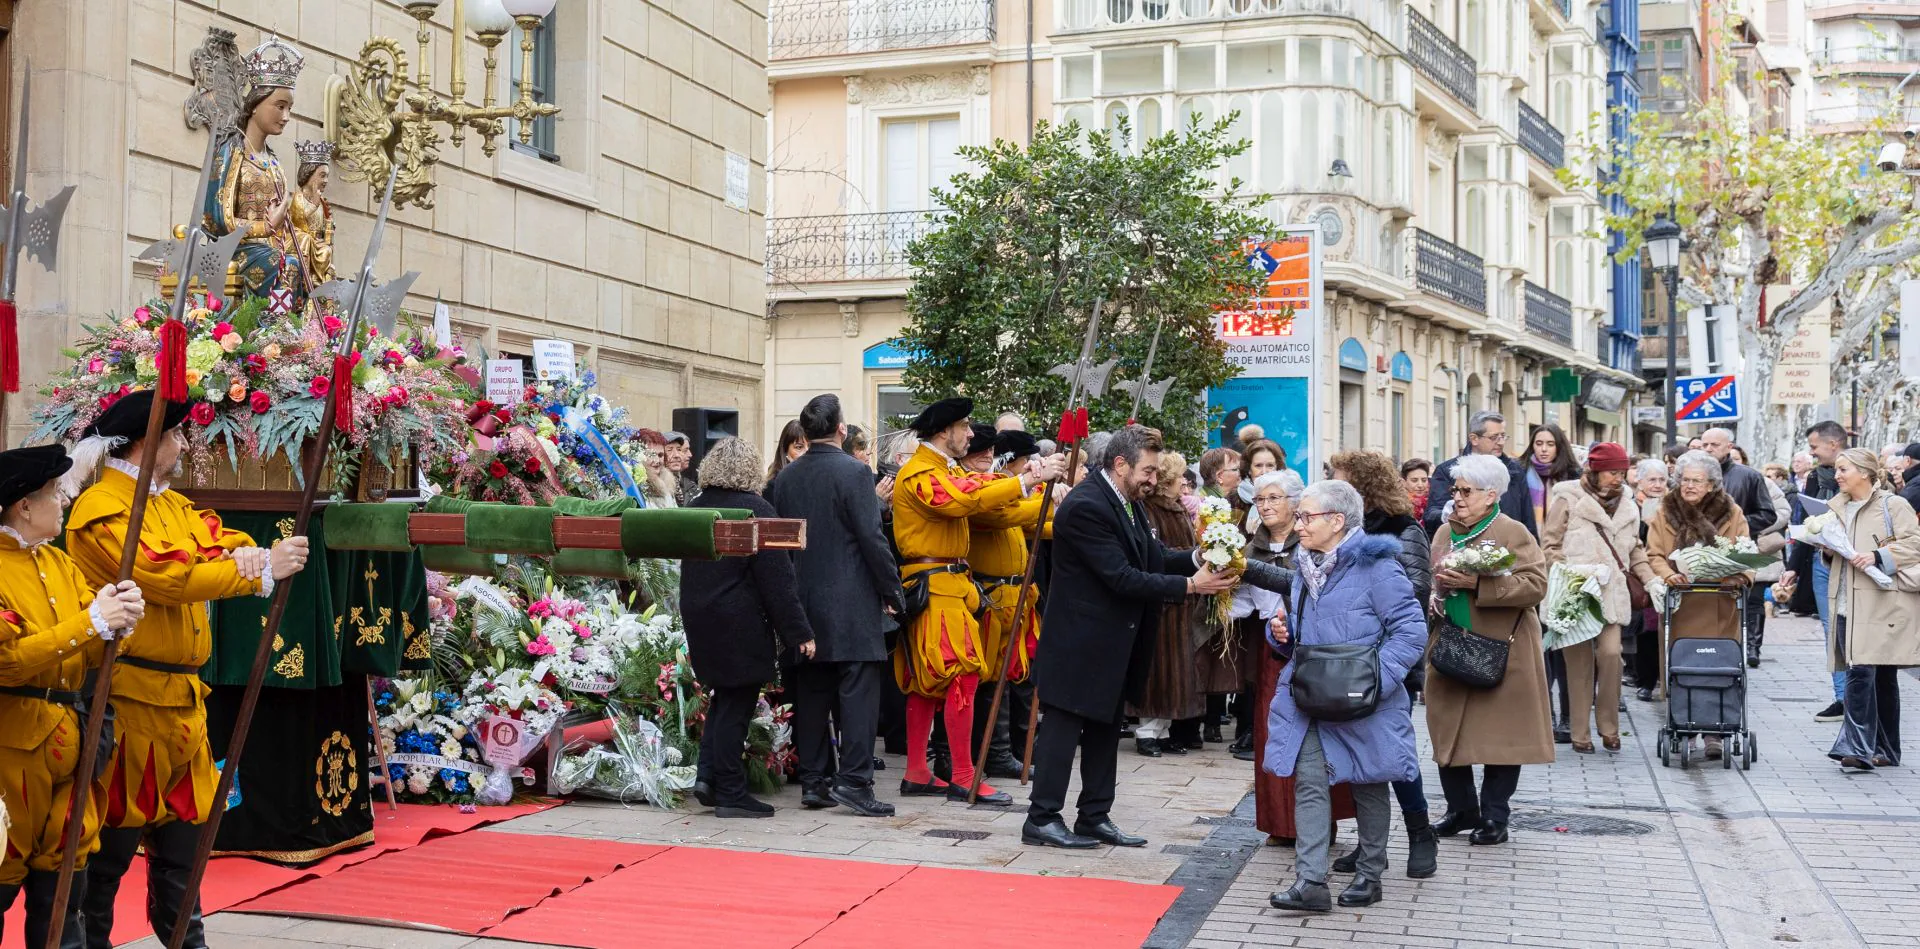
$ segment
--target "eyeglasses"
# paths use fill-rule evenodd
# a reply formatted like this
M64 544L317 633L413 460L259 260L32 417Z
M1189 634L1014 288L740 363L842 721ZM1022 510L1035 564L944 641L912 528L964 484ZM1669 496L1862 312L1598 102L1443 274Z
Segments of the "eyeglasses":
M1455 486L1450 489L1449 493L1452 497L1459 498L1470 496L1474 492L1480 489L1466 486Z
M1273 507L1282 505L1290 499L1286 497L1271 497L1257 496L1253 502L1256 507Z
M1497 443L1505 443L1509 437L1506 433L1502 433L1490 435L1477 433L1472 433L1472 437L1485 439Z
M1682 477L1679 481L1679 485L1686 486L1706 487L1712 484L1711 480L1707 478L1691 477Z
M1293 518L1295 524L1302 525L1309 523L1314 518L1330 516L1340 514L1340 512L1296 512Z

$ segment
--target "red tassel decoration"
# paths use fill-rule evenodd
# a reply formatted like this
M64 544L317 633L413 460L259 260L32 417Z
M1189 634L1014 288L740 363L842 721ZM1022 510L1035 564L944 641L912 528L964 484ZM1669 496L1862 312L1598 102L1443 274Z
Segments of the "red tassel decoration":
M159 377L157 385L159 397L171 402L185 402L189 396L186 374L187 365L186 352L188 331L182 321L169 318L160 329Z
M1063 447L1073 442L1074 420L1074 411L1070 408L1064 410L1058 425L1056 441Z
M333 380L331 394L335 401L335 417L336 429L343 433L349 433L353 425L353 400L352 362L346 355L336 355L333 364Z
M1087 407L1083 406L1076 410L1075 426L1077 439L1082 440L1086 439L1091 434L1089 412Z
M14 393L19 391L18 338L16 310L12 301L0 301L0 391Z

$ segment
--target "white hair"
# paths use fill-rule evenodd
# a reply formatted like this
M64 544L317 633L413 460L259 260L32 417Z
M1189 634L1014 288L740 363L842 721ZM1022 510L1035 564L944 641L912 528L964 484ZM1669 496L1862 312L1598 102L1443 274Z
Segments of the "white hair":
M1664 462L1659 459L1649 458L1640 461L1636 467L1636 476L1641 479L1656 476L1664 479L1669 478L1669 471Z
M1699 469L1706 473L1712 488L1721 488L1723 481L1723 474L1720 462L1710 454L1701 450L1689 450L1680 456L1675 463L1675 475L1683 476L1689 469Z
M1304 487L1300 499L1301 504L1310 499L1319 501L1328 513L1336 512L1344 516L1346 529L1356 529L1362 525L1364 514L1364 504L1357 490L1349 484L1341 480L1325 479Z
M1510 472L1503 459L1490 455L1467 455L1456 460L1452 473L1454 484L1464 483L1474 488L1491 491L1503 495L1510 485Z
M1722 438L1731 443L1735 440L1735 433L1731 430L1724 427L1712 427L1702 432L1699 437L1704 439L1709 436L1713 436L1717 438Z
M1264 488L1277 485L1292 503L1298 503L1306 487L1299 474L1291 469L1281 468L1258 477L1252 482L1251 491L1255 496ZM1257 506L1249 509L1246 521L1245 531L1250 534L1257 530L1262 522Z

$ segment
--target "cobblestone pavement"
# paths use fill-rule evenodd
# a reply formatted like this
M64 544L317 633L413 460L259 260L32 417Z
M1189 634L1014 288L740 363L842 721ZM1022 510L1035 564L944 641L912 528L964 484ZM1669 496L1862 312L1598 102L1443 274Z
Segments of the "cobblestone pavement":
M1815 621L1770 620L1767 660L1754 674L1751 712L1762 756L1752 771L1662 768L1652 745L1660 710L1630 699L1623 752L1582 757L1561 746L1558 763L1523 771L1510 845L1473 849L1461 838L1442 842L1440 874L1421 882L1403 878L1404 840L1397 818L1384 903L1365 909L1304 918L1269 909L1266 896L1292 879L1291 850L1264 846L1251 826L1248 767L1215 748L1184 758L1143 759L1124 746L1117 823L1152 838L1148 848L1071 853L1023 847L1018 840L1025 792L1007 781L1021 804L1007 810L900 799L896 818L876 820L799 809L796 787L773 799L781 812L762 821L721 821L708 814L582 802L512 821L477 833L538 833L1057 875L1082 875L1185 886L1183 896L1147 944L1152 949L1290 946L1475 947L1494 945L1612 947L1920 945L1920 776L1905 768L1846 777L1824 756L1835 727L1811 719L1831 699ZM230 913L208 918L215 946L325 946L478 949L528 944L386 927ZM879 775L883 797L893 800L903 761L894 757ZM1920 717L1920 683L1904 680L1907 721ZM1429 798L1440 814L1439 786L1428 761ZM1340 843L1352 844L1350 822Z

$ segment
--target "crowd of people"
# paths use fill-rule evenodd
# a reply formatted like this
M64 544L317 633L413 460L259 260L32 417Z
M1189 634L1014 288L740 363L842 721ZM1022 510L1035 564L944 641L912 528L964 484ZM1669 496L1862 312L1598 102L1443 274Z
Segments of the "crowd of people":
M1281 909L1316 912L1379 902L1388 862L1392 795L1407 839L1407 877L1438 873L1441 837L1504 845L1523 767L1552 764L1559 744L1580 755L1620 753L1628 690L1643 702L1664 702L1663 607L1668 591L1699 592L1680 552L1716 541L1779 556L1773 565L1718 580L1718 595L1673 598L1672 635L1738 640L1750 668L1761 664L1770 614L1818 615L1828 633L1835 762L1854 771L1900 764L1897 667L1920 665L1920 467L1920 444L1858 450L1832 421L1808 429L1804 454L1756 470L1729 430L1714 428L1658 457L1636 457L1616 443L1574 444L1556 424L1535 425L1514 455L1505 417L1477 412L1454 459L1395 459L1375 450L1338 451L1310 484L1256 424L1193 460L1163 448L1159 433L1134 425L1062 447L1027 433L1017 414L977 423L968 399L943 400L879 443L845 423L836 397L821 395L784 429L763 478L752 447L731 439L710 452L687 504L755 509L808 520L809 549L686 570L686 622L697 673L742 696L777 678L792 704L803 806L891 816L894 807L875 795L876 745L907 757L898 793L1009 807L1013 797L988 783L1034 767L1024 842L1070 848L1144 845L1111 821L1121 741L1146 758L1188 755L1215 743L1253 766L1259 826L1272 844L1296 849L1296 879L1271 899ZM697 796L724 816L763 816L737 768L712 766L744 742L744 707L722 716L717 701ZM1600 634L1552 649L1540 616L1554 564L1594 577ZM1203 504L1222 504L1245 533L1244 567L1215 569L1200 558ZM1359 660L1378 679L1362 708L1335 707L1325 684ZM1788 530L1829 507L1854 545L1845 558ZM1425 722L1445 809L1433 820L1416 749L1416 717ZM1083 783L1071 828L1062 815L1076 754ZM1713 735L1689 740L1689 750L1710 760L1732 752ZM1356 819L1357 843L1334 854L1337 822ZM1464 565L1488 549L1511 558L1497 571ZM1336 897L1328 883L1333 873L1353 875Z

